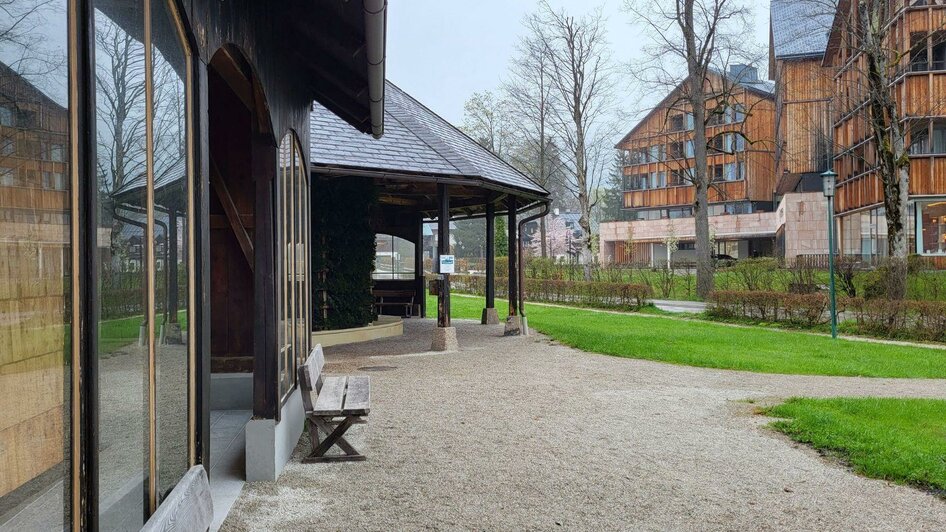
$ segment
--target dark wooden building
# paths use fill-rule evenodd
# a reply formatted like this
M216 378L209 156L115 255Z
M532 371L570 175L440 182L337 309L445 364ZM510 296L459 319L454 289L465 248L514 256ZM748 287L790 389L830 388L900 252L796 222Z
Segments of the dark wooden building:
M310 170L316 187L331 187L340 180L358 178L370 180L377 193L377 204L371 216L371 228L381 241L390 240L390 249L379 247L379 266L374 275L376 289L412 292L416 315L426 315L423 258L423 223L436 221L441 224L436 236L441 243L449 242L449 220L483 217L490 228L496 215L508 216L511 247L515 247L523 213L549 205L548 192L389 81L385 91L385 135L378 139L359 133L324 106L316 104L311 114L310 131ZM313 302L317 312L331 313L324 294ZM493 231L488 229L484 246L488 262L494 258L491 253ZM511 252L509 271L514 272L520 263ZM450 254L449 244L438 249L443 254ZM492 298L487 295L486 308L494 308ZM390 267L385 267L384 257L390 258Z
M383 133L385 1L119 0L16 0L0 13L0 188L0 384L5 392L0 400L0 529L138 530L192 465L210 466L210 405L232 391L212 383L212 370L245 372L247 405L254 415L247 427L248 478L275 479L302 431L303 418L295 368L308 353L311 309L308 290L310 167L309 113L314 99L354 130L379 136Z

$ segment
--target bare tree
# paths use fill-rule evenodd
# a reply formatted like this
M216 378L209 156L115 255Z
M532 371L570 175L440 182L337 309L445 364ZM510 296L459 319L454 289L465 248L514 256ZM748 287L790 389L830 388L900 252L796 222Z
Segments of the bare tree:
M509 107L505 99L491 91L474 92L464 105L464 112L463 131L469 135L482 146L502 158L506 157L513 144L513 125L510 118Z
M553 150L550 123L554 95L548 55L539 36L532 32L521 39L510 70L510 75L504 85L504 90L511 111L516 119L515 124L521 147L513 157L515 166L549 191L552 177L560 167L561 159L549 157ZM543 258L548 257L547 216L539 219L540 253Z
M695 225L695 238L698 296L705 299L712 290L714 283L714 271L708 212L709 189L713 178L708 173L707 155L709 146L705 126L715 119L713 115L726 112L725 102L719 102L720 96L732 91L713 89L708 81L713 73L713 66L725 62L724 58L737 55L747 40L749 8L738 0L625 0L625 8L648 29L653 42L648 51L649 61L641 67L643 75L664 86L680 86L682 98L693 117L693 163L688 172L688 179L695 188L693 210ZM675 69L681 62L685 68Z
M579 224L583 233L582 258L585 279L590 281L592 257L592 212L595 200L592 193L605 173L609 158L610 144L607 140L613 129L608 122L613 105L614 73L607 42L603 16L600 9L580 18L552 9L547 2L542 2L539 11L528 19L529 30L545 54L555 99L551 115L552 125L566 155L565 160L570 176L569 189L577 199L580 215Z
M99 98L97 107L99 134L99 150L108 156L98 158L100 183L104 191L113 192L145 171L145 117L144 108L145 78L144 49L142 44L112 21L103 18L95 35L97 58L96 80Z

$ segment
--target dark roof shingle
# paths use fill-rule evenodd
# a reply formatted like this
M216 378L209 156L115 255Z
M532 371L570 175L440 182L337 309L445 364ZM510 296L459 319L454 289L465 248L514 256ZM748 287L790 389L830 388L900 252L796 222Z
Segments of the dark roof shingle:
M385 135L379 139L360 133L318 103L314 103L310 118L310 161L313 166L329 166L474 178L544 196L548 195L547 191L497 156L477 143L441 117L430 110L392 83L386 82Z
M774 57L778 59L786 59L806 57L821 57L825 51L835 12L834 0L771 0L770 9L770 19Z

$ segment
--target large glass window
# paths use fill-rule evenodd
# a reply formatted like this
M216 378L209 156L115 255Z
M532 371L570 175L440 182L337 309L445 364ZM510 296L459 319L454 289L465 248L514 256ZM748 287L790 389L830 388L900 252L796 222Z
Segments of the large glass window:
M69 160L64 153L56 160L44 159L38 151L20 150L20 146L69 145L69 95L67 4L66 0L21 0L4 3L0 13L0 209L0 405L0 530L63 530L70 522L70 483L71 335L72 296L71 191L70 180L55 178L55 186L47 186L46 176L70 176Z
M189 452L188 393L190 262L189 257L192 210L187 115L187 80L189 59L171 4L164 0L139 1L95 0L94 7L95 78L97 151L99 292L98 355L99 454L98 489L100 528L104 530L138 529L156 504L160 503L187 469ZM145 26L149 9L151 28Z
M309 292L308 283L309 253L308 234L309 218L308 177L299 143L291 132L285 136L280 144L277 195L277 236L280 252L277 258L279 329L278 333L279 353L278 359L280 396L283 400L294 389L296 382L296 367L308 356L310 340L310 320L308 296Z

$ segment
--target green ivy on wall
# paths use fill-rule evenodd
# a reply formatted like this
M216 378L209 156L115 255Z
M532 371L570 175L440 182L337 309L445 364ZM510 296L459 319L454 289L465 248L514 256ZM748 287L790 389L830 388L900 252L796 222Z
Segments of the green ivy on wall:
M315 330L331 330L364 326L376 319L372 289L372 273L374 269L376 248L375 235L371 227L371 215L377 201L377 193L374 185L370 179L347 177L337 179L317 181L312 189L313 311L313 326Z

